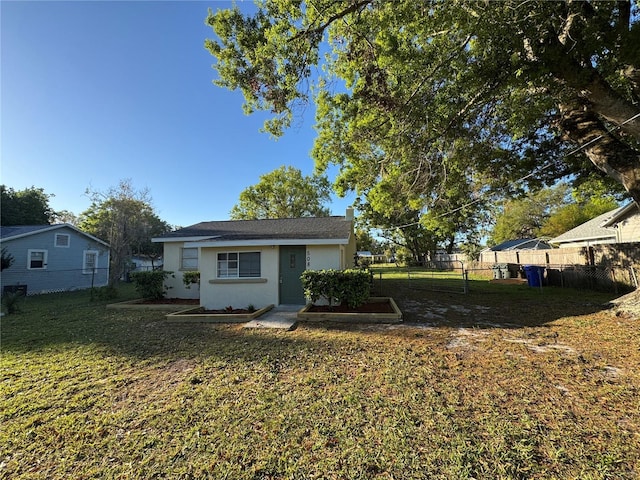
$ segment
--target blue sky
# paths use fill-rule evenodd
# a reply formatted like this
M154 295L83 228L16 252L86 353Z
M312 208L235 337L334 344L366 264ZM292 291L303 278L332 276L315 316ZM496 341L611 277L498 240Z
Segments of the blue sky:
M78 215L89 206L86 188L103 191L129 178L137 189L148 188L159 216L170 224L184 226L206 220L225 220L243 189L258 182L260 175L289 164L309 175L314 170L310 153L315 135L312 105L282 139L276 140L259 131L265 117L260 115L245 116L242 111L242 95L212 85L214 59L204 47L204 41L214 34L204 23L208 9L228 8L233 4L227 1L102 1L5 1L0 2L1 60L1 183L18 190L32 186L44 188L46 193L55 194L50 203L54 210L70 210ZM354 198L334 199L330 210L340 216ZM248 2L238 2L241 8L251 8Z

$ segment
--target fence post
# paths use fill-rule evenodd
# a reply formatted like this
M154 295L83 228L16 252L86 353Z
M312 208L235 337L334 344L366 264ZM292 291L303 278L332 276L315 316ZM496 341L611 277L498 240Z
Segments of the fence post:
M468 270L464 269L466 270L463 270L463 290L464 294L467 294L469 292L468 281Z

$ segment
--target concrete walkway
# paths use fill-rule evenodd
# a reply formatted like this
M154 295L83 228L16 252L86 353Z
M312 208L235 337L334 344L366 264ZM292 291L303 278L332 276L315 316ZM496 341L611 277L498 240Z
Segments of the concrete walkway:
M294 329L297 323L297 312L304 307L301 305L280 305L275 307L268 312L253 320L245 324L243 328L268 328L283 329L289 331Z

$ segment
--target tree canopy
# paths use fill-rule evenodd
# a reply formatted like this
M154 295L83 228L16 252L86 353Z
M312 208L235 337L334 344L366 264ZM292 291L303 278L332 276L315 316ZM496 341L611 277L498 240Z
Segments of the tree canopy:
M81 214L79 226L82 230L108 242L110 246L110 284L115 283L125 272L127 259L134 254L140 254L155 257L159 256L163 250L161 244L153 244L150 239L172 230L170 225L159 218L152 205L152 201L148 190L136 190L129 180L122 180L117 187L112 187L103 192L95 191L88 191L92 201L90 207Z
M272 114L263 127L272 134L281 136L304 105L315 100L318 134L312 155L320 172L333 163L341 167L335 186L338 193L354 190L388 227L400 225L407 208L418 213L416 221L450 219L450 228L472 232L476 213L493 195L506 196L534 190L568 177L579 181L588 176L609 176L640 205L640 23L631 1L533 1L471 2L464 0L440 1L318 0L264 0L253 15L244 15L238 8L210 12L207 21L216 35L204 43L216 58L217 86L242 90L247 114L262 109Z
M40 188L32 187L17 191L4 185L0 185L0 201L1 209L0 214L1 218L0 225L6 226L17 225L40 225L52 223L56 215L49 203L49 199L54 195L45 193L44 189Z
M325 205L329 200L331 190L329 182L325 176L319 175L303 176L300 170L290 166L283 166L269 173L260 176L260 181L255 185L248 187L241 192L238 203L232 208L230 215L231 219L241 220L279 218L292 218L316 216L327 216L331 213Z

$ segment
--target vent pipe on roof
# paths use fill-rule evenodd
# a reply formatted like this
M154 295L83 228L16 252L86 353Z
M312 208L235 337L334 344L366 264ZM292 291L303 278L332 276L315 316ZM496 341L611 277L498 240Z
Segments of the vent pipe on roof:
M354 208L352 207L348 207L346 210L345 219L349 221L353 221L354 219Z

